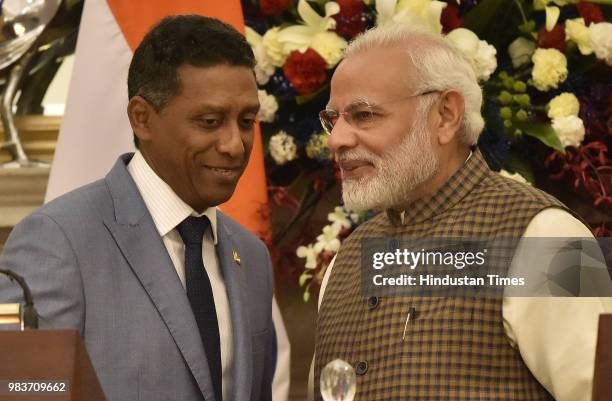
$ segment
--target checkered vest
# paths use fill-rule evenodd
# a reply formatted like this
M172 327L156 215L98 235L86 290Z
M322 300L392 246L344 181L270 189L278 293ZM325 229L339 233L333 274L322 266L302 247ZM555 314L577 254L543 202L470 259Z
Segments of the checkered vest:
M354 401L457 401L468 400L527 401L552 400L551 396L534 377L524 363L518 351L512 347L504 331L502 315L502 300L498 298L438 297L376 297L364 298L361 294L360 242L362 238L445 237L520 238L532 218L546 207L565 207L551 196L531 187L506 178L490 170L479 151L475 151L462 168L456 173L431 197L414 202L405 213L403 223L396 214L382 213L361 226L345 240L337 257L327 286L317 320L315 375L315 397L321 401L319 385L321 369L330 361L339 358L353 364L357 373L357 393ZM407 326L405 322L409 311L412 315Z

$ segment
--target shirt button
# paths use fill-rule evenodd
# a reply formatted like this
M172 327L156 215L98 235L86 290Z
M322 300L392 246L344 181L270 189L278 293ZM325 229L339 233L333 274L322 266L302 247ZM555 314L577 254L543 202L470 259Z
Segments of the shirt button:
M369 297L367 301L367 304L370 310L376 309L379 304L379 298L375 296L371 296L373 297Z
M364 375L368 370L368 365L366 361L361 361L357 363L356 368L356 374L359 375Z

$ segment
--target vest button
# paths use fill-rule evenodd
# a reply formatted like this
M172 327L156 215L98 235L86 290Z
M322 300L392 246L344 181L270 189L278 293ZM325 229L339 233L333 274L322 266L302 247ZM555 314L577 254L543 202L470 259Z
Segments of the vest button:
M379 298L375 296L374 296L367 298L367 304L370 310L376 309L379 304Z
M356 366L356 370L355 370L357 375L364 375L368 370L368 365L366 361L359 361Z

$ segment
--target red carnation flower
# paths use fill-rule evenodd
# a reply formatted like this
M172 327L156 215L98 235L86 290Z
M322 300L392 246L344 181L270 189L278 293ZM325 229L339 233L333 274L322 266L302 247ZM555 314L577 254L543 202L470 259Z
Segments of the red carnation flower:
M443 33L448 33L455 29L463 26L463 21L459 15L459 7L454 4L448 4L443 10L441 16L441 22L443 29Z
M260 0L259 5L261 13L267 16L280 16L284 10L288 8L292 1L293 0Z
M584 20L587 26L592 23L596 23L603 22L604 18L603 13L599 5L591 3L585 2L579 2L576 6L580 15Z
M336 0L336 2L340 7L340 12L335 16L352 16L360 14L364 11L365 6L362 0Z
M332 17L336 20L336 26L335 30L337 34L347 39L350 39L354 37L358 34L366 30L367 26L367 21L364 14L365 5L362 0L336 0L340 7L340 12Z
M544 48L554 48L564 53L566 49L565 33L565 29L564 25L557 24L549 33L544 27L538 31L538 37L537 42L539 47Z
M304 54L296 50L290 53L283 67L284 74L291 83L295 90L301 95L307 95L315 92L323 86L326 81L327 77L326 69L327 65L324 59L312 48L308 48Z

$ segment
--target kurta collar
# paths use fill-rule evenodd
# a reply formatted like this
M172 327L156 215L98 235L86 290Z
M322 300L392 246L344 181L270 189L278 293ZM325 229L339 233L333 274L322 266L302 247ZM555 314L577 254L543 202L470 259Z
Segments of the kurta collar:
M402 212L391 210L387 210L387 215L392 225L397 226L412 224L422 222L451 208L467 195L474 188L489 174L490 170L480 151L476 149L470 154L462 167L446 181L438 191L431 195L424 197L413 202Z

